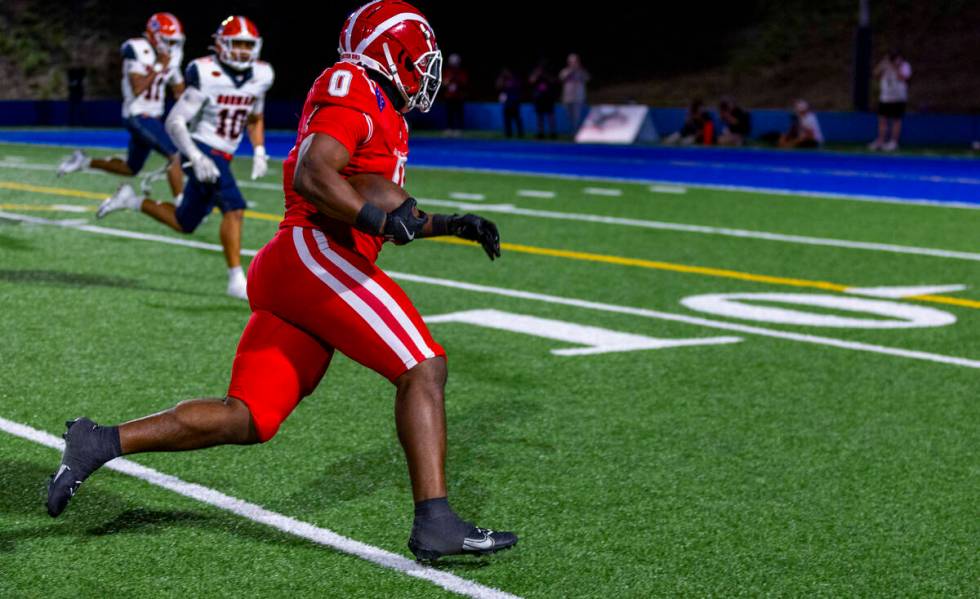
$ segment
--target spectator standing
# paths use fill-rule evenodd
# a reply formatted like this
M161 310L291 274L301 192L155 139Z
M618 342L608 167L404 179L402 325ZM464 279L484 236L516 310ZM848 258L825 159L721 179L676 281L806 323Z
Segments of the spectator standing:
M879 117L878 137L869 145L870 149L875 150L894 151L898 149L898 143L902 127L902 120L906 110L908 99L908 83L912 75L911 65L895 49L875 67L875 74L879 79L880 90L878 111ZM889 123L891 127L891 134L889 138Z
M579 55L572 53L567 56L567 65L559 74L559 78L562 84L562 102L568 112L573 135L578 129L583 119L586 102L586 86L590 79L590 75L582 65Z
M718 145L737 146L742 146L751 133L751 115L729 98L722 98L719 104L719 113L723 128L722 133L718 138Z
M453 137L459 137L465 127L464 113L466 96L469 83L469 74L461 64L461 58L459 54L453 53L448 57L448 65L443 73L443 87L447 113L447 126L446 135Z
M805 100L799 99L794 104L793 122L790 128L779 140L779 146L785 148L817 148L823 145L824 139L820 125L816 115Z
M520 106L523 92L520 79L509 69L505 68L497 78L496 87L499 93L499 100L503 108L504 128L506 137L512 137L515 124L518 138L522 138L524 134L523 124L520 112Z
M548 71L546 63L542 61L530 75L529 80L533 101L537 118L537 138L542 139L546 137L546 124L550 126L550 132L547 136L553 140L556 136L556 125L555 112L557 81L553 75Z

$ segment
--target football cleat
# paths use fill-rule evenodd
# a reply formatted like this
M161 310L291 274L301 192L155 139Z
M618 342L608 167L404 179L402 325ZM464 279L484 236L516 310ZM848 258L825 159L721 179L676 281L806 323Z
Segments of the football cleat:
M247 291L247 283L246 278L242 275L241 271L235 271L235 273L229 276L228 285L226 291L227 295L239 299L247 301L248 300Z
M81 150L75 150L71 155L63 160L59 165L57 171L57 177L62 177L67 174L74 173L89 167L91 159L84 154Z
M407 546L419 562L432 562L442 557L450 555L468 555L483 556L515 547L519 538L512 532L500 532L473 526L458 545L452 544L448 546L433 539L427 539L424 532L414 527Z
M128 184L122 184L113 195L102 202L96 213L96 217L100 219L104 218L108 214L122 209L139 210L142 200L135 192L133 188Z
M61 514L86 478L106 462L120 454L118 434L111 429L107 429L86 418L80 418L66 422L67 430L63 435L65 446L61 463L56 473L50 477L47 490L47 511L52 518Z

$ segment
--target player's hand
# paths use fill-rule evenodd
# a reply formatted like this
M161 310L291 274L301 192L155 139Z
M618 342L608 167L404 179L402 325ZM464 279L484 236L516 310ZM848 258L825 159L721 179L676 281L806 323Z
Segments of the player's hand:
M416 199L409 197L396 209L388 213L383 230L383 234L386 240L392 241L397 245L403 245L412 241L422 230L427 221L426 213L416 210Z
M216 183L220 177L220 171L212 159L202 153L199 153L191 158L193 171L196 178L203 183Z
M171 59L170 54L161 52L157 53L157 62L160 63L165 71L168 67Z
M253 161L251 175L251 179L255 180L265 176L268 171L268 156L266 152L265 147L260 145L254 148Z
M450 221L448 227L450 233L460 238L478 242L491 260L500 257L500 242L498 229L493 222L474 214L466 214L462 216L453 216Z

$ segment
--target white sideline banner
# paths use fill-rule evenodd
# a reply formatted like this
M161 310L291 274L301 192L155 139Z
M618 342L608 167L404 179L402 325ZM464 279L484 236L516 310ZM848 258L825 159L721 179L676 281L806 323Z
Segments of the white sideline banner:
M577 132L575 142L583 143L633 144L639 142L655 142L659 140L659 136L650 116L650 111L648 107L639 105L596 105L591 108L586 119Z

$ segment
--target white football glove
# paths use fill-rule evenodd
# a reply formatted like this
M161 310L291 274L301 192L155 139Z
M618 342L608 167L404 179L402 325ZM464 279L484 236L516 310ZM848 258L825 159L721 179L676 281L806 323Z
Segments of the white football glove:
M265 148L262 144L254 148L253 161L251 176L252 181L265 176L268 170L268 156Z
M193 171L195 176L200 182L207 183L216 183L220 177L220 171L212 159L198 151L191 159Z

